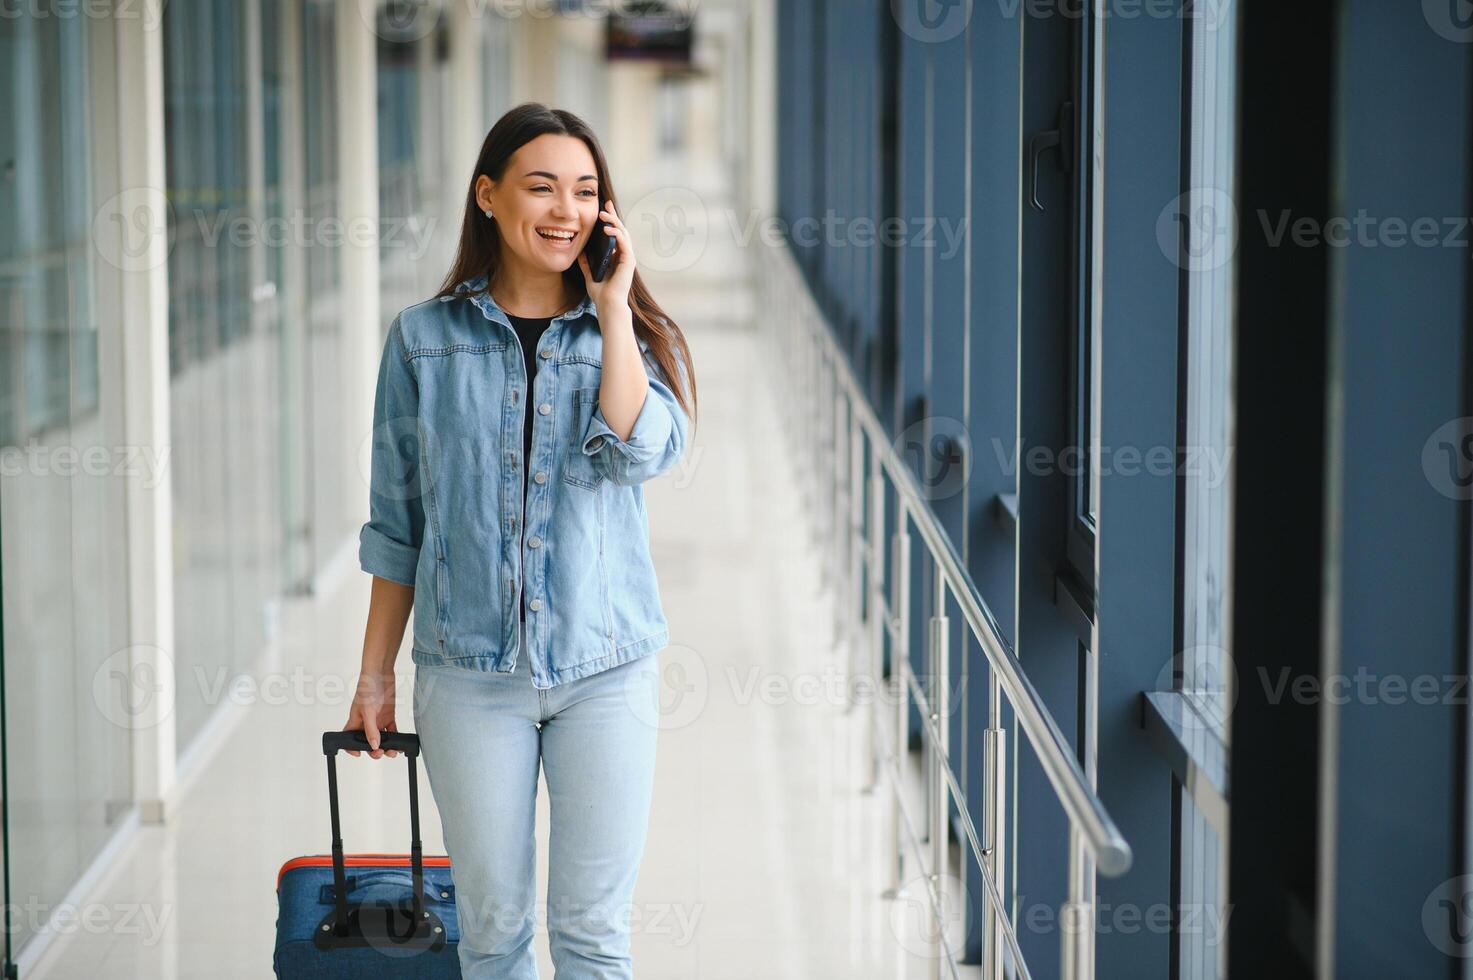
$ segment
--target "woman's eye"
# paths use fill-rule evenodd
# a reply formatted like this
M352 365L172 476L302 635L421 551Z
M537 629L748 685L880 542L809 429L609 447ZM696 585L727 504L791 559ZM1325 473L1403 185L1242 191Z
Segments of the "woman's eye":
M590 197L597 197L597 192L590 188L585 188L579 192L581 196ZM529 189L535 191L552 190L551 186L544 184L538 184Z

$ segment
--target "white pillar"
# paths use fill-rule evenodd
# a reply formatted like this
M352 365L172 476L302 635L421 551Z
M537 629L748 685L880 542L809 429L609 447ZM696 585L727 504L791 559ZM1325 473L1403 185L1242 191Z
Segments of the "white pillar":
M318 558L330 542L313 539L320 532L310 531L313 470L302 429L308 417L306 396L308 382L308 246L292 234L285 243L280 282L274 289L273 300L279 311L282 348L280 386L281 417L294 434L282 438L292 446L283 460L282 486L288 488L282 501L283 517L290 531L286 539L284 591L290 596L309 593ZM302 0L284 0L276 36L264 42L280 46L278 69L286 96L277 107L283 151L280 156L280 193L292 218L307 214L305 129L306 105L304 58L310 54L303 51Z
M148 235L130 244L146 251L122 263L118 280L123 335L124 427L126 445L170 448L170 389L163 63L162 0L145 0L143 16L114 18L117 42L118 183L127 215L147 218ZM129 657L127 687L138 713L131 715L133 792L143 823L163 823L175 783L176 757L174 706L174 625L172 499L170 478L160 479L152 488L139 480L126 480Z
M450 96L449 129L446 142L449 156L447 170L448 186L442 191L442 222L440 233L449 237L452 243L458 240L467 190L480 149L489 128L485 103L486 97L483 58L485 33L489 28L487 19L495 16L495 8L477 0L453 0L450 11Z
M518 101L534 101L558 108L556 70L558 55L558 31L557 18L542 13L543 9L538 5L536 14L529 11L518 18L519 32L514 42L521 57L517 64L518 74L517 80Z
M658 78L659 70L652 65L626 60L610 67L607 73L609 97L609 132L599 132L615 186L621 196L621 205L627 208L652 189L667 182L673 175L659 171L661 162L658 157L660 121Z
M345 425L338 458L324 460L324 464L342 467L342 472L359 473L358 450L371 433L374 391L382 344L380 296L377 117L376 36L372 30L374 0L341 0L335 27L337 66L337 132L340 216L348 229L374 228L373 235L349 234L340 248L341 264L340 310L343 320L344 384L343 388ZM345 512L368 520L368 495L361 480L345 481L349 497L344 503Z
M775 0L752 0L749 9L749 42L747 46L749 95L746 106L748 147L747 155L749 206L764 216L774 214L776 207L775 171L777 105L776 100L776 31Z
M489 127L485 105L485 81L483 59L485 32L490 28L486 20L496 16L494 9L477 0L454 0L450 12L450 61L452 105L450 115L449 151L452 155L452 169L458 175L463 169L465 181L469 181L469 172Z

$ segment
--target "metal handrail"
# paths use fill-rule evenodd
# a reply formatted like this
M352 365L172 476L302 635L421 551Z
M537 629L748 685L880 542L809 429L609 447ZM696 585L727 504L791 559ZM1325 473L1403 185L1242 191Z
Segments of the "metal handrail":
M990 903L989 930L996 929L991 975L1001 975L1000 943L1009 946L1017 969L1027 974L1011 923L1002 909L996 872L1003 830L1000 692L1004 692L1069 822L1070 905L1086 910L1092 903L1094 870L1114 878L1130 868L1132 851L1087 779L1071 748L1025 672L956 551L920 490L915 476L901 459L802 280L786 243L763 252L796 301L784 307L813 343L811 349L795 344L793 353L812 376L813 384L796 386L806 409L799 418L813 430L810 441L817 457L812 476L821 480L827 463L829 485L813 487L811 507L824 536L832 537L837 558L835 577L859 590L857 559L864 558L870 569L866 622L874 631L871 641L878 668L880 629L890 633L897 667L891 678L903 700L896 720L902 731L910 697L925 711L923 730L931 751L932 881L946 859L944 812L949 798L961 814L966 841L981 871ZM989 784L988 827L990 847L983 848L945 746L948 732L945 597L949 591L991 667L989 743L995 787ZM937 583L927 666L939 691L933 700L921 688L907 660L908 586L901 583L909 569L908 522L914 524L934 563ZM898 514L892 581L898 603L885 602L876 569L884 553L879 525L883 524L882 506L874 501L882 473L896 490ZM871 511L869 535L864 534L855 487L862 469L855 446L870 448ZM1093 964L1091 937L1081 936L1063 951L1072 976L1090 977ZM898 822L914 834L900 795L898 763L903 753L903 738L898 734L892 750ZM849 427L843 448L851 454L846 485L840 450L840 405L847 411ZM836 609L837 636L843 637L858 613L846 622L842 602ZM816 425L832 421L832 445L821 441ZM876 767L880 757L876 718L871 718L871 735ZM850 507L847 519L839 505L841 491ZM813 310L810 316L795 309L800 304Z
M1026 674L957 553L950 536L945 533L917 487L915 477L888 442L888 436L827 328L811 332L817 337L879 461L905 505L905 509L946 578L950 592L997 674L1050 782L1070 820L1079 825L1100 872L1113 878L1125 873L1132 863L1131 848L1088 783L1070 746Z

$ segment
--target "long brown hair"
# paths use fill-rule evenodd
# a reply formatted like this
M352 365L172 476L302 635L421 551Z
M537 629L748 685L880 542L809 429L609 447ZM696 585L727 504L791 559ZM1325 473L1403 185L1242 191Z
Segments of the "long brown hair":
M605 157L591 128L573 113L528 101L507 111L492 127L484 141L470 182L456 256L437 296L458 295L457 288L464 281L485 275L487 293L500 266L502 242L496 221L486 219L476 200L475 182L482 173L499 183L516 149L545 133L573 136L583 141L595 160L600 203L612 199L618 209L618 198L608 174ZM681 330L652 297L636 267L629 296L635 333L648 343L652 355L693 426L696 415L696 390L691 352ZM588 295L580 265L576 262L562 274L566 283L580 300ZM677 370L677 356L688 370Z

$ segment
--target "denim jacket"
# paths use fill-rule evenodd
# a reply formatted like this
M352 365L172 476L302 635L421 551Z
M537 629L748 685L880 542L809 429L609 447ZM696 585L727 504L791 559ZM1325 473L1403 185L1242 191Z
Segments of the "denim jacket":
M467 298L459 294L484 287L485 276L461 284L456 296L439 297L402 310L389 328L377 377L371 457L370 518L360 531L359 564L369 573L414 587L412 662L510 673L519 653L519 607L526 590L526 636L534 686L544 689L653 653L668 644L668 629L648 548L648 522L641 484L675 465L685 448L688 420L642 338L638 340L649 377L649 390L627 440L621 440L607 423L598 404L603 342L591 298L551 321L538 346L539 366L529 398L522 346L506 315L486 293ZM533 410L531 459L522 461L524 412ZM530 465L524 513L522 465Z

